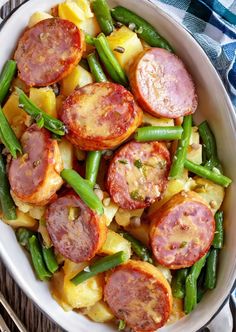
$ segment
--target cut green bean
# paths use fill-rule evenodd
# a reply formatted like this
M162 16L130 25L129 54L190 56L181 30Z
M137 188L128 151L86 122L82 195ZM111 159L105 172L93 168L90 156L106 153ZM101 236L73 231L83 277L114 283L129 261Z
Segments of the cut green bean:
M172 282L171 284L173 296L176 298L183 299L185 295L185 286L186 278L188 274L188 269L186 268L176 271L174 277L172 278Z
M169 43L156 31L154 27L141 17L136 14L133 12L121 6L118 6L111 10L112 17L117 21L125 25L126 25L135 30L139 36L151 46L154 47L158 47L166 49L171 52L173 52L173 50Z
M137 129L134 137L136 141L140 142L144 142L158 140L173 140L180 139L182 134L183 130L181 126L169 126L165 127L161 126L146 126L148 127L144 127Z
M86 34L85 37L85 42L90 45L93 46L95 46L95 42L96 38L91 36L92 35Z
M0 106L0 138L2 141L2 142L9 151L13 157L14 158L18 157L17 156L17 152L22 153L22 150L21 145L16 136L3 112L3 111Z
M216 287L217 273L218 252L218 249L216 249L212 248L210 251L208 258L207 256L206 267L205 281L204 286L208 289L213 289Z
M58 265L54 252L53 248L52 247L48 248L44 246L43 245L42 250L44 261L48 269L52 274L56 272L57 271L59 266Z
M207 179L211 181L224 187L228 187L232 182L233 181L229 178L219 173L214 172L205 167L194 163L188 160L185 160L184 165L185 168L191 172L199 176Z
M97 20L102 31L105 35L107 35L111 34L114 29L113 23L109 7L106 0L93 0L92 3L92 7Z
M16 215L16 208L13 200L10 194L10 187L6 171L6 168L5 161L2 154L0 154L0 199L2 211L3 213L3 217L8 220L15 220L17 216Z
M43 119L44 123L44 127L55 134L62 136L65 135L66 129L64 123L57 119L52 117L43 111L34 104L26 95L21 89L17 88L16 89L16 90L19 96L19 107L23 108L27 114L28 114L36 121L37 121L41 118Z
M35 271L39 279L43 281L44 280L46 280L51 277L51 274L47 269L44 262L41 247L39 241L35 235L33 235L29 240L29 248L33 264Z
M170 172L170 177L173 178L177 178L182 176L184 168L184 163L187 155L187 151L189 144L191 134L192 130L192 115L189 115L184 117L183 124L183 130L181 138L179 141L178 145L177 150L173 158L172 164Z
M206 158L207 162L206 162L205 166L211 169L215 167L221 169L221 167L219 159L217 154L217 150L216 141L214 136L206 120L198 126L199 132L200 135L203 143L203 148Z
M95 42L96 49L98 53L100 59L104 65L105 68L107 72L113 81L117 83L122 84L122 81L119 76L115 71L112 65L107 58L100 44L96 39Z
M87 267L82 271L78 273L75 277L71 279L71 282L76 285L77 285L94 276L98 274L109 270L125 262L127 259L126 255L124 251L120 251L115 254L104 257L98 260L93 264Z
M126 86L128 83L127 78L124 72L109 46L109 45L105 36L102 32L97 38L95 41L95 45L99 55L107 70L112 79L118 83L119 83Z
M35 236L35 232L32 231L28 229L21 227L16 230L16 236L18 241L21 245L25 247L29 250L29 240L34 234Z
M213 240L212 245L215 249L220 249L223 247L224 237L223 220L224 216L223 215L223 211L217 211L215 215L215 224L216 226L215 231L215 235Z
M86 180L88 180L92 188L93 188L96 182L98 172L100 164L102 153L102 151L92 151L88 152L86 160L86 177L85 175Z
M4 66L0 76L0 103L1 105L7 95L12 81L16 72L16 70L17 66L15 61L13 60L8 60Z
M90 53L87 58L90 69L91 72L94 77L96 82L106 82L108 81L104 72L97 58L95 53Z
M101 202L91 187L89 182L84 179L75 171L71 169L64 169L61 173L61 177L71 186L84 202L84 203L92 209L96 211L99 215L103 214L104 208L103 210L103 206Z
M144 261L146 261L152 264L153 264L152 256L150 250L138 240L128 233L126 232L121 232L121 235L131 243L132 250L134 251L136 255L142 259Z
M185 289L184 308L185 313L188 314L194 309L197 303L197 280L200 274L202 269L204 266L206 262L207 255L204 255L203 257L192 266L188 275L186 279Z

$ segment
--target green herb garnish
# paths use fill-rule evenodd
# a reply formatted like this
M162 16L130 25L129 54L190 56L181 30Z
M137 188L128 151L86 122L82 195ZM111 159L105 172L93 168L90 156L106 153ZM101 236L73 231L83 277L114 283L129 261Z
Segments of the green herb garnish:
M139 159L134 161L134 165L139 169L142 168L143 165L141 160Z
M126 160L118 160L119 163L124 164L128 164L128 161Z
M134 200L136 200L140 201L141 200L142 202L143 198L140 194L138 190L135 190L130 193L130 197Z

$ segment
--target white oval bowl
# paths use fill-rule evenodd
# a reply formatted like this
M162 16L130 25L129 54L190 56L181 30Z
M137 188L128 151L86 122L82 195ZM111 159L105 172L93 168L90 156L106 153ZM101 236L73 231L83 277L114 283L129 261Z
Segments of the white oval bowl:
M148 0L110 0L110 6L122 5L134 11L152 24L170 43L174 48L176 52L185 63L193 77L196 84L199 98L199 108L194 118L197 123L205 119L209 122L216 136L219 155L223 165L225 174L233 179L234 183L228 189L224 204L225 216L225 227L226 231L225 244L220 256L220 263L217 286L215 290L208 293L193 312L173 325L164 327L159 331L168 332L192 332L196 331L206 324L217 311L227 297L233 285L236 275L236 248L235 244L236 214L236 176L235 172L236 158L236 142L235 137L236 119L233 107L220 79L205 53L187 31ZM65 312L52 298L46 283L41 282L36 279L27 256L17 242L14 233L10 227L0 221L0 255L13 277L29 298L33 300L44 313L66 330L70 332L86 332L90 331L103 332L117 331L114 326L94 323L83 316L74 312ZM12 54L16 46L18 38L27 25L29 17L37 10L46 11L59 2L58 0L29 0L16 11L2 26L0 33L0 43L1 47L0 58L0 69Z

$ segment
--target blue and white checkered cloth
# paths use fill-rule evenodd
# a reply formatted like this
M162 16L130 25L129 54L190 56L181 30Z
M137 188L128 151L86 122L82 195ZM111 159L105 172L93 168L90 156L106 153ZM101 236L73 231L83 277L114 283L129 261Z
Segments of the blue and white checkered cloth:
M213 64L219 73L235 107L236 105L236 0L154 0L160 8L164 10L189 31L202 47L211 60Z

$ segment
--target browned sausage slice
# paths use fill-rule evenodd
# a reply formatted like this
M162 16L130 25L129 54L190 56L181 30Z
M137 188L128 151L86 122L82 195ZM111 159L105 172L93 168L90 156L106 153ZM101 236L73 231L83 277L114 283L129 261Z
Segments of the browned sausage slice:
M132 141L123 146L115 155L110 164L108 172L107 183L108 190L114 202L118 204L121 208L133 210L134 209L144 208L148 206L160 197L166 187L170 164L170 159L169 152L164 144L158 142L140 143Z
M73 193L68 194L59 198L48 207L46 214L46 225L53 244L58 251L65 257L76 263L88 261L94 257L105 241L106 237L106 230L105 219L99 216L83 203L79 196Z
M11 161L9 169L9 178L11 189L17 198L24 202L39 205L43 205L47 204L61 186L63 182L62 178L59 176L63 168L61 157L59 150L57 141L50 138L50 133L44 128L41 129L35 124L26 130L21 139L21 142L23 150L23 155Z
M204 201L195 192L181 192L174 196L158 210L151 215L150 218L152 222L150 232L150 237L153 254L159 263L171 269L178 269L191 266L203 256L209 249L214 236L215 226L214 217L210 209Z
M120 266L113 271L107 278L104 290L104 297L112 311L117 318L125 321L129 327L138 332L149 332L154 331L158 328L162 327L168 320L172 306L172 298L170 286L162 274L152 265L146 262L136 261L129 260L127 263Z
M57 18L49 18L38 23L24 32L19 41L14 57L17 63L20 78L29 86L47 86L59 81L64 77L68 75L81 58L84 46L84 37L82 32L71 22Z
M142 112L137 106L131 93L119 84L110 83L95 83L87 85L75 91L67 98L62 107L61 116L62 121L66 124L69 131L67 138L69 140L83 150L100 150L112 148L120 144L132 134L142 121Z
M130 69L130 82L132 89L132 91L141 107L148 112L157 117L176 118L194 113L197 107L197 96L195 90L194 84L183 63L177 56L161 48L153 48L143 51L134 62Z

